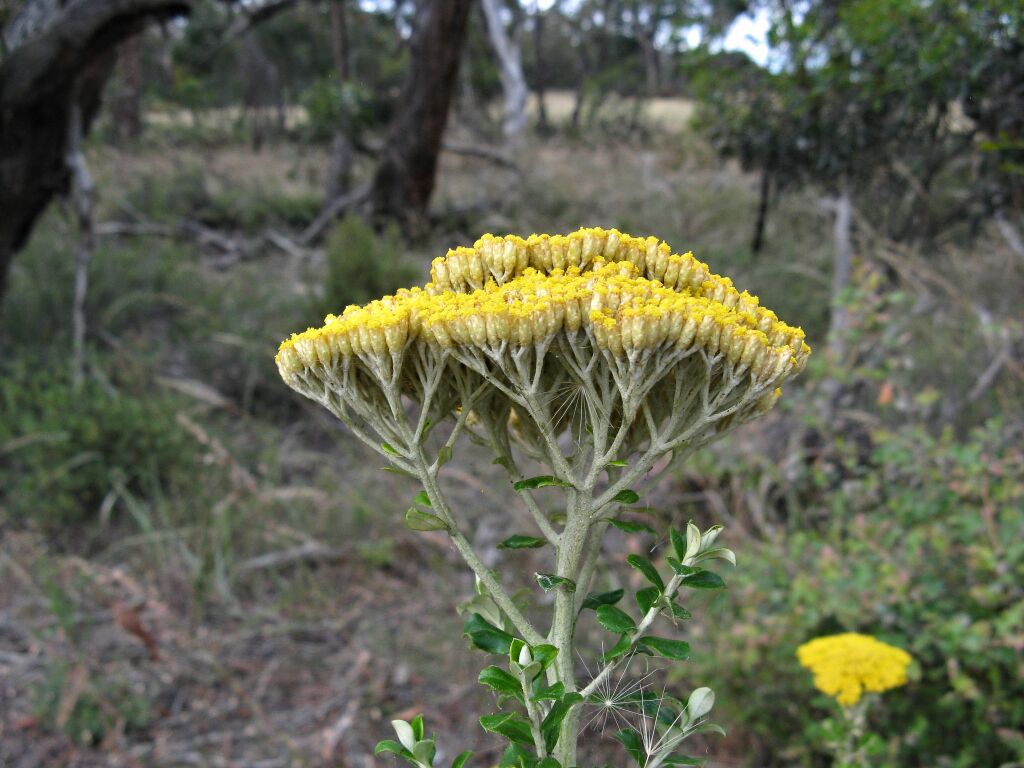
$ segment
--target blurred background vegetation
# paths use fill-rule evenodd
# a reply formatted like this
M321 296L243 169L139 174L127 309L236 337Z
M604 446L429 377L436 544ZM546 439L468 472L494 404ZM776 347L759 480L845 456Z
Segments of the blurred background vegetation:
M723 0L423 0L383 3L336 0L68 0L13 0L0 8L0 452L0 764L7 766L365 766L389 719L426 710L448 748L496 752L472 717L486 698L464 662L456 605L473 587L442 539L395 525L415 487L387 473L331 418L285 389L272 363L278 341L335 310L426 279L430 259L485 232L565 232L581 226L615 227L689 249L808 333L817 354L774 413L662 476L644 498L664 521L724 522L740 563L727 592L692 607L692 657L677 684L713 686L729 737L707 744L711 766L829 766L816 726L830 709L793 657L799 643L833 630L867 631L914 654L913 681L874 710L875 766L982 768L1024 765L1024 14L1015 0L809 0L800 3ZM517 531L490 459L465 449L445 471L483 549ZM660 543L613 534L608 555Z

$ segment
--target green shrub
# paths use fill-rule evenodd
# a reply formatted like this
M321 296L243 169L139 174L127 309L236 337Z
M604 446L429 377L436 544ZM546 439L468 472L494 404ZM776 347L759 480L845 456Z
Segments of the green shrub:
M135 396L126 392L116 392L91 379L76 390L70 382L69 367L64 356L53 355L53 359L33 359L26 355L4 364L0 372L0 510L13 520L33 520L50 529L95 521L104 509L115 512L121 490L150 497L179 484L193 474L196 468L196 445L176 423L173 403L159 394Z
M376 297L392 293L398 288L407 286L421 279L420 270L403 257L401 240L396 228L390 227L381 234L377 234L363 219L350 214L336 226L326 242L326 274L323 281L323 288L317 303L317 312L321 317L328 312L339 313L348 305L362 303Z
M1000 766L1024 758L1024 678L1021 674L1021 628L1024 624L1024 463L1020 430L993 421L958 443L949 431L936 438L920 427L873 433L874 447L866 463L852 452L839 453L841 465L826 473L811 466L804 480L817 491L791 494L788 500L809 499L790 532L760 543L731 582L733 600L715 601L718 617L714 659L707 662L726 707L734 707L729 719L755 734L762 752L749 765L769 765L801 755L802 765L812 765L806 745L814 742L815 723L830 713L829 703L812 688L810 676L798 667L793 653L800 643L818 635L844 630L864 632L905 647L915 658L916 675L909 686L886 695L870 728L885 740L885 755L872 764L879 768Z

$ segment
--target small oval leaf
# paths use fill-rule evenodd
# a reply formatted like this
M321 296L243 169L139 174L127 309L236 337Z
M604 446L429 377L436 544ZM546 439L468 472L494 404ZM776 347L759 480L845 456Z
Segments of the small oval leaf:
M597 608L597 618L600 624L613 633L620 634L632 633L636 630L637 626L633 618L620 609L612 605L603 605Z
M651 636L640 638L638 643L655 654L667 658L674 660L685 660L689 658L690 650L689 644L683 641L676 640Z
M636 554L632 554L627 557L627 563L632 567L641 572L648 580L662 591L665 589L665 585L657 570L647 558Z
M539 548L544 546L547 542L543 539L531 536L515 534L509 537L497 545L497 549L516 549Z
M631 489L625 489L616 494L612 501L622 504L633 504L639 501L640 496L637 492Z

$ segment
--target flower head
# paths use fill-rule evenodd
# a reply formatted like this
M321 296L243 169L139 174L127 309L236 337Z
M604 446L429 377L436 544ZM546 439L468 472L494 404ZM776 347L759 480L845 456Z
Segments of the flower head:
M461 408L479 418L488 411L508 417L507 403L521 419L533 419L517 435L595 425L568 423L583 418L625 423L625 450L654 440L661 424L669 423L664 445L692 432L694 417L708 418L718 432L761 414L775 402L780 384L802 370L810 351L802 331L780 321L753 296L734 287L688 253L680 255L655 238L639 238L595 228L557 236L484 236L471 248L457 248L432 263L431 282L327 317L324 324L284 340L276 358L281 375L290 386L327 406L347 420L355 412L366 422L398 418L401 397L422 407L433 424ZM560 391L583 392L588 408L545 411L539 395Z
M877 693L905 685L907 681L907 670L912 660L911 656L903 650L880 641L868 635L853 633L845 633L811 640L798 648L797 655L800 664L813 673L815 686L821 691L835 698L842 706L854 706L866 692Z

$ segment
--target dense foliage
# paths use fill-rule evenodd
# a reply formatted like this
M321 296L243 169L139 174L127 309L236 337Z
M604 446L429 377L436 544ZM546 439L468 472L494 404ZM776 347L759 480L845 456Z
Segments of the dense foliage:
M1005 83L1024 77L1020 32L1024 20L1019 2L993 0L969 5L952 0L935 3L916 0L857 0L837 5L812 4L802 16L783 3L774 9L771 36L773 64L768 70L738 61L734 67L707 67L695 59L695 85L702 104L700 120L712 143L724 154L738 158L745 167L762 170L779 189L811 183L833 192L846 187L864 199L883 200L870 225L894 238L931 240L954 225L968 224L974 232L979 221L1022 200L1020 92Z

